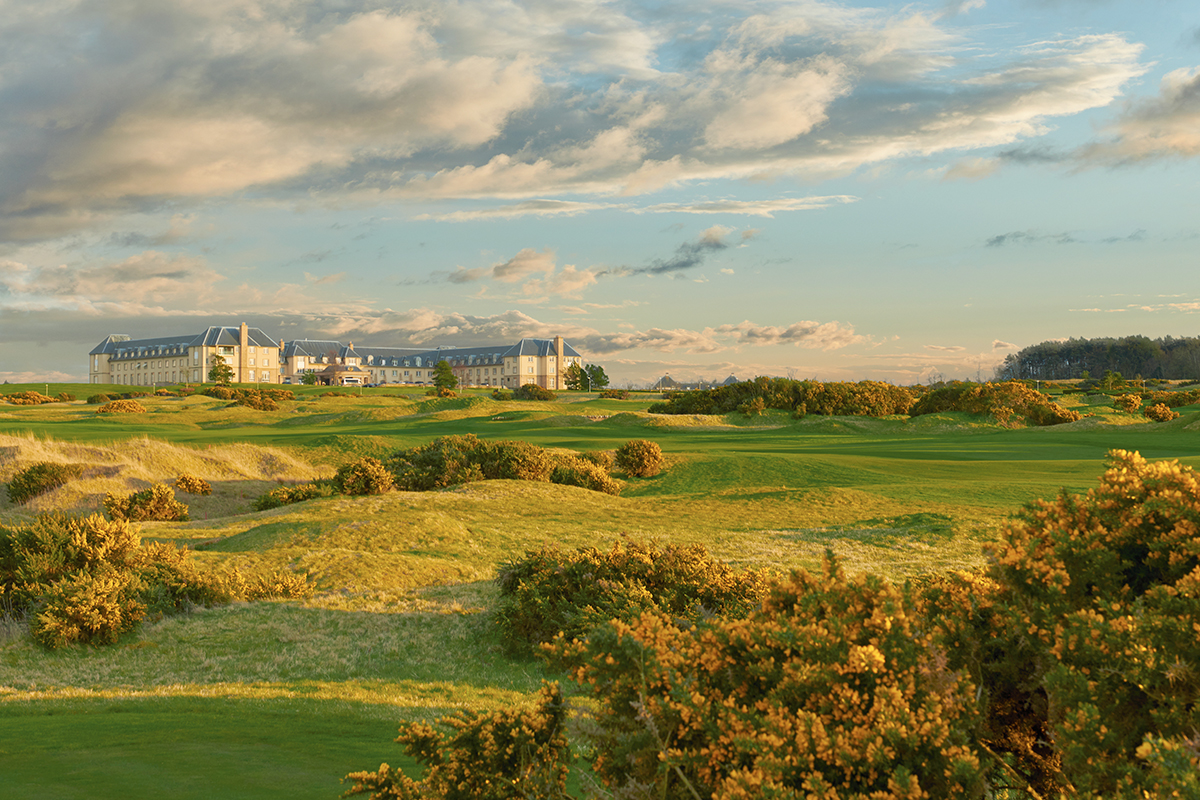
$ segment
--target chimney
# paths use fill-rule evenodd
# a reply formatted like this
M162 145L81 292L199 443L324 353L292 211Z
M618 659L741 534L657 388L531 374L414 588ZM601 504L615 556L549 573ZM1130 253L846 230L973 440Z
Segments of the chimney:
M239 328L239 347L237 372L235 376L235 381L239 382L243 382L247 380L248 372L248 350L249 342L248 327L246 323L242 322Z
M554 339L554 345L556 353L555 369L556 377L555 388L560 390L566 387L563 378L565 371L563 365L563 361L565 352L564 343L562 336L556 336Z

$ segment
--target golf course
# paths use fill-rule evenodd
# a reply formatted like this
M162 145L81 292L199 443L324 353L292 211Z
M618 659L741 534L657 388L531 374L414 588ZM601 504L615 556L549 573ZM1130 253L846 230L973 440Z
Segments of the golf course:
M626 400L563 391L552 401L496 400L485 390L466 390L457 397L429 397L420 389L299 387L274 410L259 410L201 394L136 397L145 413L101 413L85 400L95 385L4 386L4 395L28 390L80 399L36 405L0 404L0 483L39 461L79 465L80 477L19 505L0 491L0 525L19 527L44 512L102 513L105 495L132 492L192 474L212 485L211 495L176 494L188 507L188 521L138 523L142 539L185 547L201 570L306 574L310 597L237 602L148 619L114 644L47 648L30 637L27 620L6 612L0 623L0 798L335 798L349 786L340 779L356 770L416 766L392 740L401 721L434 721L456 711L491 711L533 702L544 679L572 683L544 661L506 650L493 620L498 567L542 546L610 548L621 541L704 546L712 556L738 569L819 570L829 549L849 573L876 573L894 581L985 566L989 545L1024 503L1093 488L1114 448L1200 468L1200 405L1180 407L1178 419L1159 423L1120 408L1104 393L1053 394L1059 404L1082 415L1076 422L1039 427L961 412L889 417L798 415L779 410L718 415L652 414L646 410L662 396L636 393ZM335 494L256 512L255 502L274 487L330 479L343 465L467 433L486 441L515 440L557 452L613 451L632 440L654 441L663 450L662 470L646 479L615 472L619 495L549 482L487 479L424 492L394 490L367 496ZM109 395L138 387L103 387Z

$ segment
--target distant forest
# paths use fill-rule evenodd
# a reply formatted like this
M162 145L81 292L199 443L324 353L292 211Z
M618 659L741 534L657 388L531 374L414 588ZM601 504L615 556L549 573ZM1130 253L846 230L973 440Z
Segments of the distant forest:
M1143 336L1130 336L1121 338L1073 339L1043 342L1009 355L996 369L996 378L1000 380L1021 379L1059 380L1084 378L1085 371L1092 378L1099 378L1107 371L1121 374L1124 378L1165 379L1173 380L1200 379L1200 337L1191 337L1151 339Z

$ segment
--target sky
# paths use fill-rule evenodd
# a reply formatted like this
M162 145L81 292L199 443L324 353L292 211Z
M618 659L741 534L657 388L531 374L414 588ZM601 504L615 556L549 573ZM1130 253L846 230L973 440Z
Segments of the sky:
M621 386L645 386L665 373L682 380L768 375L908 384L943 378L987 378L1004 356L1041 341L1070 337L1200 336L1200 4L1189 0L934 0L928 2L523 0L392 2L385 0L0 0L0 379L16 382L87 380L87 352L109 334L166 336L246 322L279 339L318 338L393 347L469 346L560 334Z

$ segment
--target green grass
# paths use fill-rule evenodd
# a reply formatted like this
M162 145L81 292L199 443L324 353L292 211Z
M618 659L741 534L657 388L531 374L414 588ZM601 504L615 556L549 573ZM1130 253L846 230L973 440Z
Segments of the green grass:
M158 452L139 436L196 449L192 460L160 447L157 481L185 462L213 470L216 495L208 500L182 495L194 508L192 523L146 523L142 535L188 545L206 568L306 570L319 588L311 601L241 604L150 622L114 647L43 651L11 620L0 626L0 797L334 797L342 774L387 762L410 765L391 741L400 719L430 719L455 710L490 710L530 701L542 679L555 677L543 664L506 656L489 622L496 566L542 544L606 546L621 536L700 544L735 565L786 569L817 566L828 547L852 570L871 570L899 578L933 570L977 566L1012 512L1030 499L1093 487L1108 449L1121 448L1200 466L1200 407L1185 408L1177 421L1157 426L1112 410L1108 398L1073 395L1067 401L1091 417L1063 427L1007 429L968 414L941 414L913 419L746 417L653 417L644 411L655 398L619 401L566 392L555 403L495 402L483 390L455 399L429 399L419 390L369 389L349 397L323 397L324 387L292 387L298 397L275 412L258 412L209 398L143 398L148 414L105 417L84 403L0 407L0 433L39 436L29 452L52 452L44 439L107 447L116 452ZM270 446L328 475L337 464L463 433L581 451L613 449L636 437L660 443L668 465L656 478L628 480L620 497L555 485L496 480L432 493L326 498L251 514L248 504L270 485L281 458L255 459L253 445ZM0 500L0 518L12 524L32 512ZM0 451L0 474L11 474L20 443ZM50 385L83 399L101 387Z

